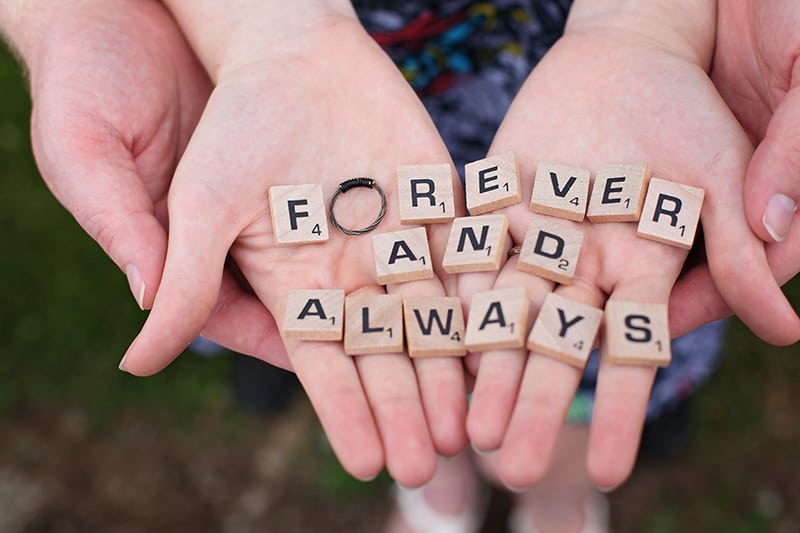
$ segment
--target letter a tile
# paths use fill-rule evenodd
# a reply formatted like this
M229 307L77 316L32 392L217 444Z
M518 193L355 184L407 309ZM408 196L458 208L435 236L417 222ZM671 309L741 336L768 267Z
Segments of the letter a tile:
M545 300L529 336L527 346L529 350L561 360L579 368L584 368L587 362L603 317L603 310L562 297L555 293L549 293Z
M293 245L323 242L329 239L325 205L321 186L317 184L304 185L272 186L269 190L269 201L274 237L276 245Z
M534 180L531 202L529 208L532 212L554 216L580 222L584 219L587 207L590 181L590 174L588 170L539 161Z
M462 308L460 299L456 297L431 297L427 298L407 298L403 301L406 337L410 357L453 356L463 356L466 352L464 345L465 328Z
M560 222L544 217L536 217L531 220L517 263L517 269L563 284L570 284L574 276L584 236L582 231L569 226L567 222Z
M455 206L453 186L453 167L449 164L430 164L428 165L407 165L398 167L398 191L400 220L401 224L420 224L449 222L455 217Z
M521 202L520 177L517 159L513 151L502 154L466 164L465 169L466 200L468 212L472 215L479 215Z
M374 235L373 240L373 247L378 283L383 284L399 283L423 279L429 279L433 277L433 272L426 230L423 226L410 229Z
M663 304L649 304L608 300L605 309L605 332L604 341L608 360L614 363L623 364L668 366L671 360L671 350L667 306Z
M456 218L452 225L442 266L447 273L476 272L498 270L502 256L504 244L508 229L508 218L503 214L463 217Z
M500 289L477 293L472 297L467 325L465 344L469 351L484 351L492 349L524 348L528 324L528 316L530 303L525 289L520 287L505 289Z
M611 165L600 168L596 174L587 212L587 216L592 223L609 222L639 221L640 216L651 174L650 168L643 164L627 164L625 165Z
M691 248L693 244L705 194L703 189L652 177L637 231L637 235L644 238L687 249Z
M289 293L284 324L284 334L287 339L304 340L328 340L337 341L342 339L342 335L344 323L344 302L345 296L343 290L311 290L301 289L289 291Z
M345 300L345 321L344 350L347 355L354 355L393 353L403 352L403 320L402 299L400 295L348 295Z

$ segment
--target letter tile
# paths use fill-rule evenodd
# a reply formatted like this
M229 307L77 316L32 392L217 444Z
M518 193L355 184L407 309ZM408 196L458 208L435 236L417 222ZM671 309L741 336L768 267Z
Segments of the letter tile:
M382 295L348 295L345 300L345 321L344 350L346 354L351 355L398 353L403 351L404 343L402 300L401 296L394 294Z
M530 303L525 289L521 287L507 288L476 293L472 297L467 325L465 344L468 350L477 352L495 349L521 348L525 346L525 341L528 328L528 318Z
M406 337L410 357L454 356L462 356L466 354L466 349L464 345L465 327L462 308L460 299L456 297L421 297L417 298L405 298L403 302Z
M452 225L442 266L447 273L473 272L498 270L502 259L504 244L508 229L508 218L503 214L457 217Z
M520 181L520 174L517 160L514 152L507 152L502 154L465 164L466 203L470 215L479 215L521 202Z
M423 279L429 279L433 277L433 272L426 230L423 226L410 229L373 235L373 247L378 283L383 284L391 284Z
M637 232L637 236L690 250L694 241L702 207L705 193L703 189L655 178L651 178Z
M605 309L605 333L604 340L607 359L613 363L622 364L668 366L671 360L671 351L667 304L649 304L608 300Z
M455 217L455 206L453 186L454 172L451 164L429 164L427 165L406 165L398 167L398 192L400 220L401 224L420 224L449 222Z
M567 219L579 222L584 219L587 207L590 181L590 174L588 170L539 161L534 179L533 190L529 209L533 212Z
M294 245L325 242L329 239L326 211L321 185L316 184L302 185L271 186L268 193L275 245Z
M527 344L529 350L561 360L579 368L584 368L587 362L603 317L603 310L565 298L555 293L550 293L546 298L530 333Z
M531 221L518 258L517 269L563 284L570 284L574 276L583 241L584 235L581 230L571 227L568 222L559 221L546 217L535 217Z
M344 302L345 296L343 290L299 289L289 292L283 331L284 335L287 339L304 340L328 340L337 341L342 339L342 335L344 323Z
M596 174L588 207L587 216L592 223L635 221L639 220L647 189L651 176L651 170L644 164L625 164L623 165L611 165L600 168Z

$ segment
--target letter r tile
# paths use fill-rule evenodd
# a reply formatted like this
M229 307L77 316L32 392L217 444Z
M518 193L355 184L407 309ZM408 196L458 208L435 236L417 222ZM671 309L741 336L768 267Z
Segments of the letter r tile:
M322 189L319 184L301 185L273 186L269 188L269 201L274 237L276 245L294 245L323 242L329 240L325 203L324 205Z
M417 298L404 298L403 303L406 337L410 357L456 356L463 356L467 352L464 346L465 326L460 298L454 297L419 297Z
M328 340L337 341L342 339L342 335L344 323L344 302L345 296L343 290L303 289L289 291L283 330L284 335L287 339L304 340Z
M433 278L433 270L425 226L410 229L373 235L373 248L378 284L388 284Z
M401 224L420 224L449 222L455 217L455 206L453 186L454 172L451 164L428 164L426 165L406 165L398 167L397 173L398 181L398 192L400 220Z
M521 202L520 181L520 174L517 160L514 152L507 152L502 154L465 164L465 173L466 203L470 215L479 215Z
M345 319L344 352L349 355L356 355L394 353L402 352L404 347L402 296L394 294L368 295L355 294L347 296L345 300Z
M484 351L492 349L501 349L522 348L525 344L525 338L527 333L530 302L526 291L522 286L505 289L497 289L474 294L471 300L465 341L465 345L469 351Z
M609 361L620 364L668 366L671 360L671 351L667 304L650 304L609 300L605 308L605 333L603 341L606 355Z
M538 216L531 219L517 262L517 269L563 284L570 284L575 273L582 246L584 235L582 231L571 226L569 222L561 221L547 217Z
M690 250L693 244L702 208L705 191L702 189L652 177L648 190L638 227L637 236Z
M444 270L448 273L491 271L499 269L502 258L505 241L508 231L508 219L505 214L491 214L456 218L451 226L450 234L442 264Z
M555 293L550 293L546 298L530 333L527 344L529 350L561 360L579 368L584 368L587 362L603 317L603 310L568 299Z
M588 170L545 162L538 162L534 179L532 196L529 208L532 212L563 218L579 222L584 219L587 207L590 181L590 174Z

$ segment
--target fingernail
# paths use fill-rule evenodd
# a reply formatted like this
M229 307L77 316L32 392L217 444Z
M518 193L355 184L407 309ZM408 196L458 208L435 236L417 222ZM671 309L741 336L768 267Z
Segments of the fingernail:
M494 455L497 451L497 449L486 450L478 448L475 444L471 442L470 444L473 451L480 456L484 457L488 457Z
M127 353L126 353L121 360L118 367L120 371L127 372L126 368L125 367L125 362L127 357Z
M130 289L140 309L144 310L144 301L146 286L137 267L132 264L130 264L125 267L125 271L128 281Z
M596 486L597 490L603 494L607 494L611 492L617 488L615 487L610 487Z
M797 210L797 206L796 202L787 196L779 193L773 195L769 200L762 219L763 224L770 235L775 241L779 242L784 239L788 231Z

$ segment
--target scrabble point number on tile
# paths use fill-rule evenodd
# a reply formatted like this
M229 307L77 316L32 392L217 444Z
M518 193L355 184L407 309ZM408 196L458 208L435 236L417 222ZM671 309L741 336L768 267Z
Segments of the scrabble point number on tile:
M453 220L442 266L447 273L475 272L499 270L504 244L508 229L508 218L503 214L462 217Z
M384 353L398 353L403 351L404 345L402 298L398 295L348 295L345 300L345 319L344 352L349 355L360 355Z
M269 188L269 202L275 242L278 245L290 245L325 242L329 239L325 205L321 186L317 184L300 185L273 186Z
M507 152L502 154L465 164L465 173L466 203L470 215L479 215L521 202L520 183L520 177L517 159L513 152Z
M289 293L283 330L286 338L298 340L326 340L337 341L342 339L344 320L344 304L345 296L343 290L305 289L291 290Z
M409 355L413 357L454 356L462 356L466 354L466 349L464 345L465 327L462 308L460 299L456 297L433 297L421 298L405 298L403 302L406 338Z
M569 223L559 222L543 217L536 217L531 220L518 258L517 269L563 284L570 284L574 276L584 237L583 231L568 226Z
M474 294L471 301L465 340L465 345L469 351L483 351L494 349L520 348L524 346L528 326L527 322L530 303L525 289L521 287L498 289Z
M428 165L406 165L398 167L397 174L398 184L399 211L401 224L420 224L448 222L455 217L455 206L453 186L453 170L451 164L430 164Z
M704 198L704 189L693 187L656 178L651 178L648 190L638 227L637 236L687 249L691 249L695 236Z
M543 162L539 162L535 174L531 200L529 208L532 212L554 216L580 222L584 219L587 207L590 181L589 170Z
M546 298L530 333L527 344L529 350L558 359L580 368L584 368L586 364L603 317L603 310L562 297L555 293L550 293Z
M624 165L611 165L600 168L596 174L587 212L587 216L592 223L605 222L622 222L639 220L647 189L652 173L646 164L626 164Z
M373 235L373 249L378 283L383 284L397 283L432 278L433 272L426 230L423 226L410 229Z
M668 366L671 359L671 352L667 305L663 304L648 304L608 300L605 309L605 335L603 341L606 345L606 351L609 361L619 364L627 364Z

